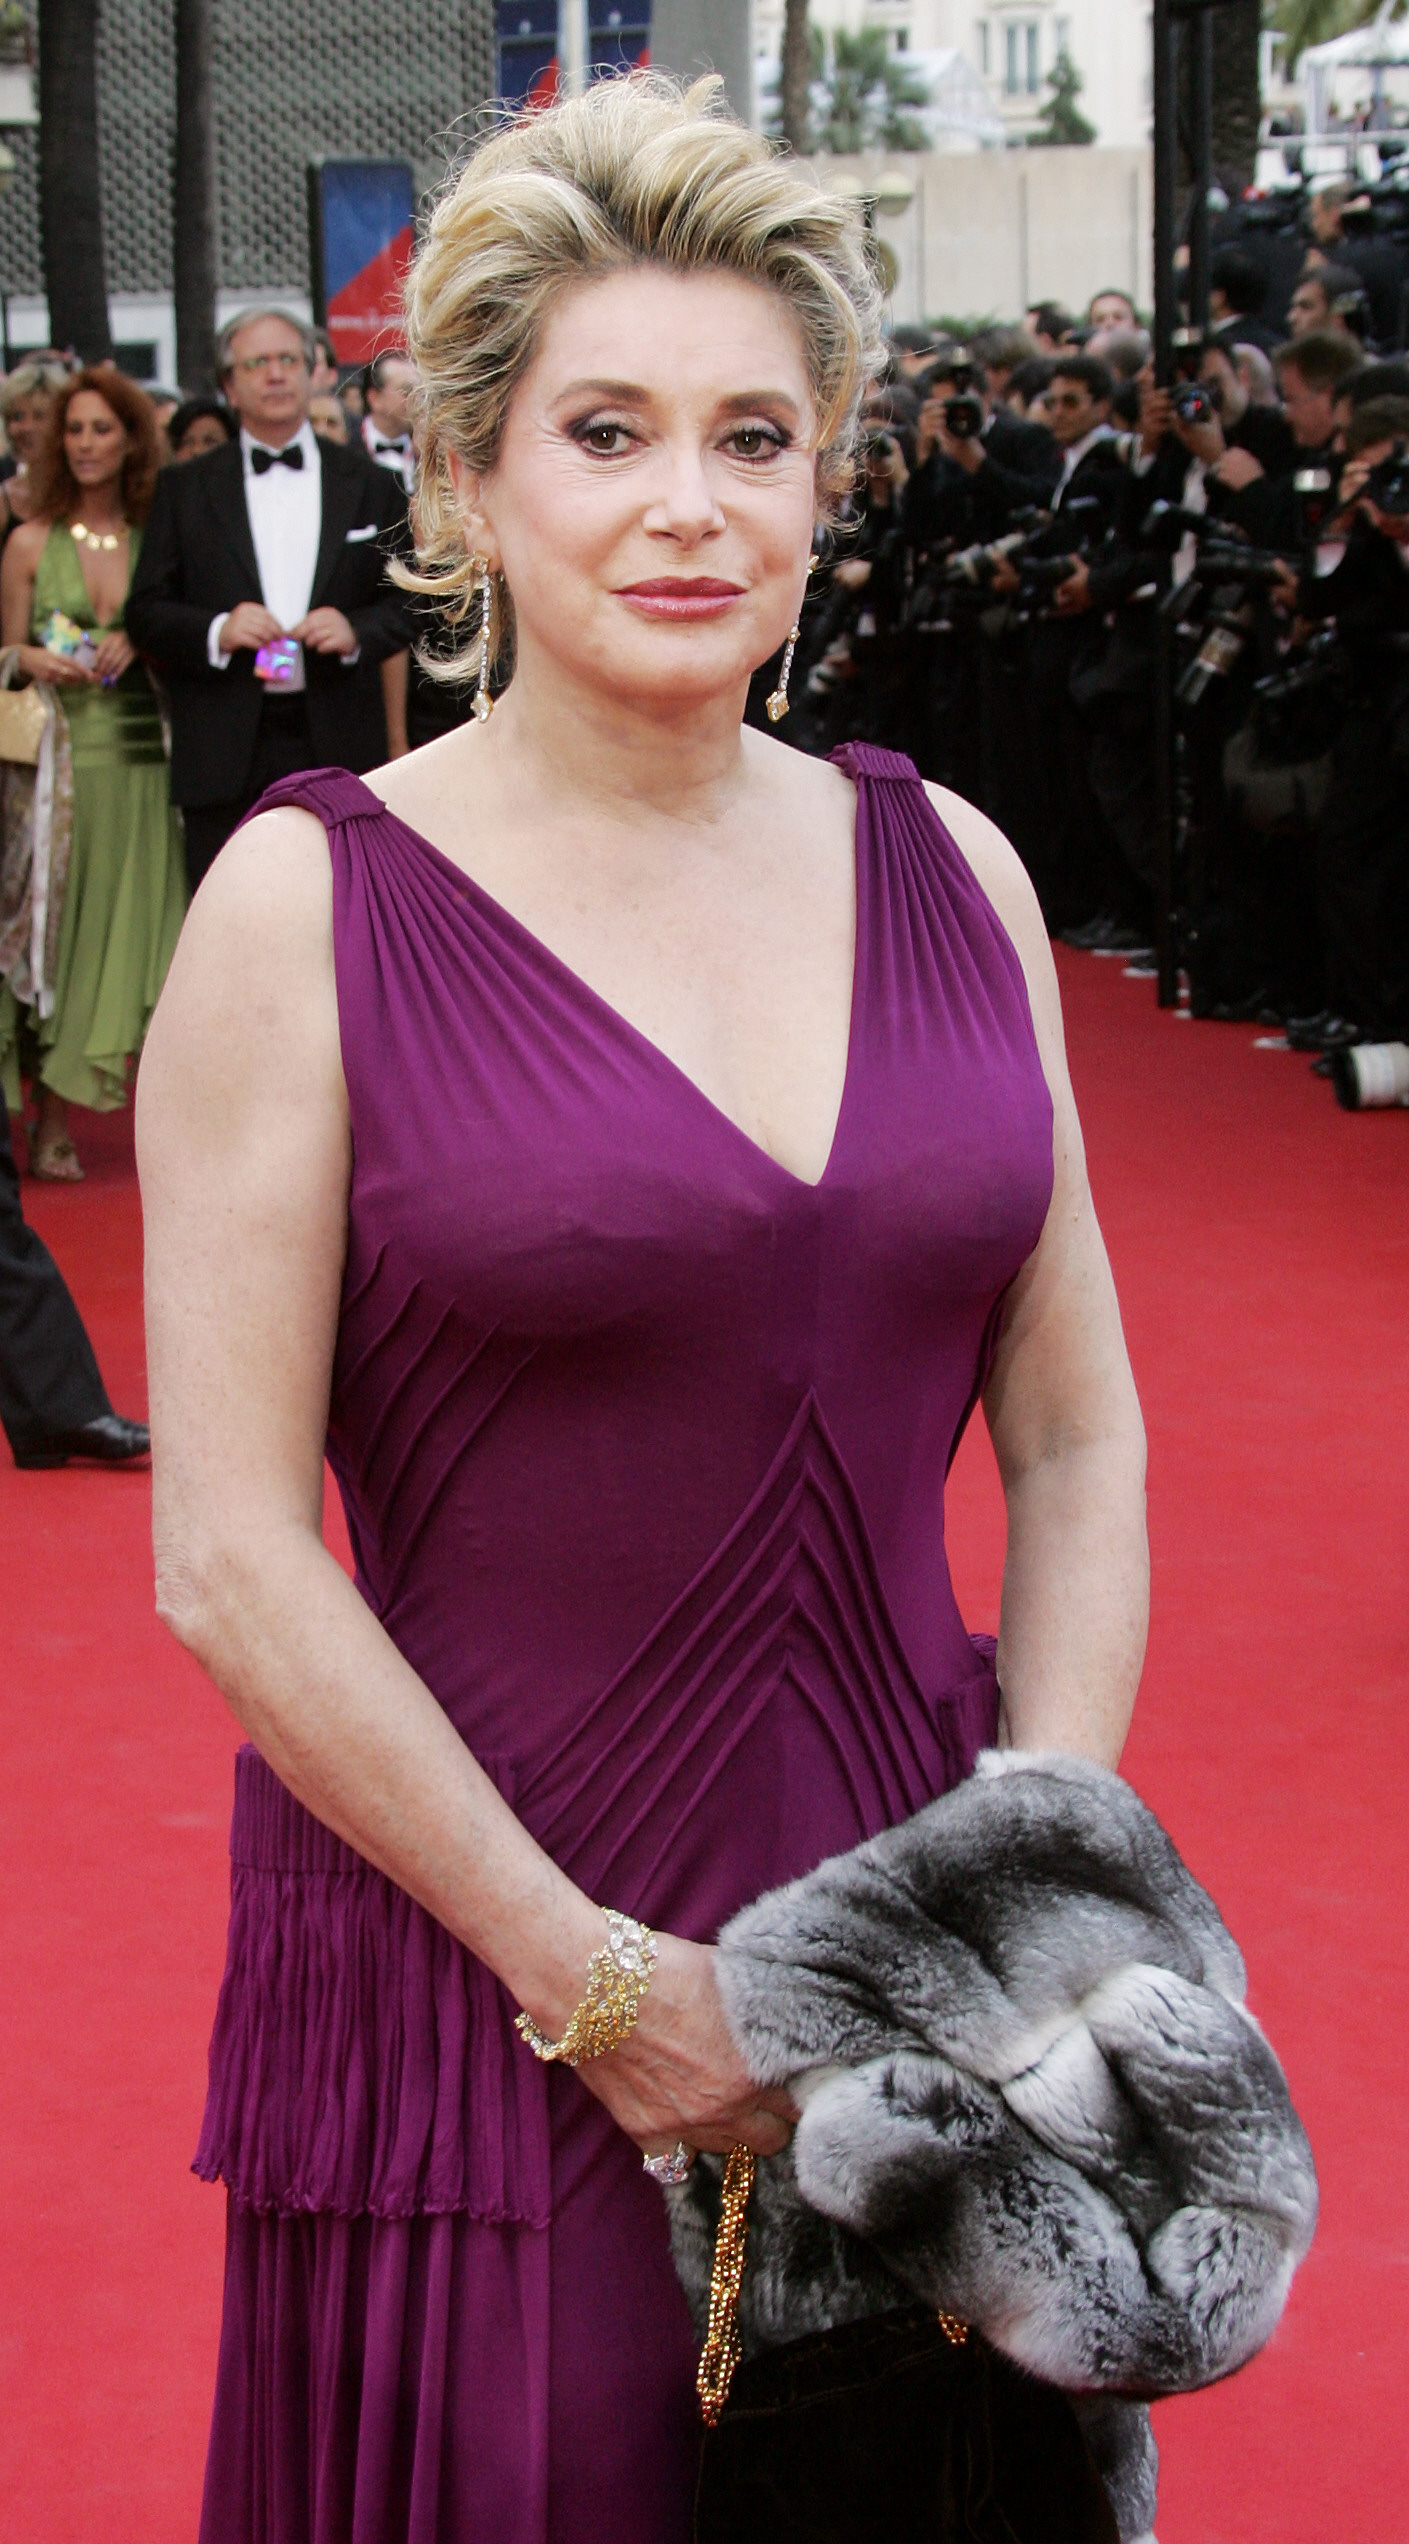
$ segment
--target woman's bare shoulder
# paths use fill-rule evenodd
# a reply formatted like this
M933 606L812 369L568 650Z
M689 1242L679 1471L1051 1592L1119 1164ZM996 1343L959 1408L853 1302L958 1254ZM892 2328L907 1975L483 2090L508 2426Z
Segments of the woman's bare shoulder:
M233 835L201 884L184 924L149 1038L147 1055L163 1065L176 1052L189 1059L218 1045L227 1054L238 1053L253 1082L262 1082L273 1068L287 1066L295 1049L308 1051L337 1032L332 947L332 880L326 833L315 817L298 809L282 808L257 816Z
M36 568L46 543L52 524L45 518L36 518L26 521L18 521L6 543L6 557L15 559L16 564L30 570Z

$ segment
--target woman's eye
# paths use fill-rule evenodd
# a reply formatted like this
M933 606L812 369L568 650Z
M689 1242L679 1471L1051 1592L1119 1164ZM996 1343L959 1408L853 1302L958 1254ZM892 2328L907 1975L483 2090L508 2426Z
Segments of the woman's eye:
M735 427L729 437L729 446L737 456L749 460L770 458L783 448L783 438L774 429L756 424L746 424Z
M627 428L621 423L606 421L589 421L576 428L576 439L596 456L618 456L630 446L631 437Z

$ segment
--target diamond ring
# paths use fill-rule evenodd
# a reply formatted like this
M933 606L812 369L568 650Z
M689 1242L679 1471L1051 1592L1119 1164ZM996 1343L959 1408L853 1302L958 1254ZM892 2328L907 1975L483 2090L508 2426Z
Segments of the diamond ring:
M682 2141L677 2141L674 2148L667 2152L643 2156L643 2171L654 2181L663 2186L678 2186L685 2183L694 2159L694 2151Z

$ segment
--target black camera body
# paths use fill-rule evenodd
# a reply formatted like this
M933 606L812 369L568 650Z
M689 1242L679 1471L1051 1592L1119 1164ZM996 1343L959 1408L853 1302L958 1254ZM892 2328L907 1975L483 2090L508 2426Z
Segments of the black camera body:
M1217 420L1219 413L1218 400L1208 384L1195 380L1183 380L1172 389L1171 404L1174 414L1185 426L1201 426Z
M1370 469L1362 490L1365 496L1387 515L1400 520L1409 515L1409 444L1397 439L1393 450Z
M976 395L967 392L946 398L943 411L946 430L954 439L965 440L977 438L982 431L984 416L982 404Z

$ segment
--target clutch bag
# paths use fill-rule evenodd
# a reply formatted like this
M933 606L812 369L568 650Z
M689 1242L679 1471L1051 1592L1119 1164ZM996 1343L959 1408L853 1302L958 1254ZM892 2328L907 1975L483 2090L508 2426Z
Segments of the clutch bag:
M816 2334L752 2358L738 2367L720 2417L703 2439L693 2544L935 2544L1119 2544L1115 2515L1066 2395L1023 2374L971 2329L959 2339L923 2307L915 2306Z
M1065 2394L1021 2371L960 2320L920 2304L903 2307L827 2329L743 2359L737 2318L755 2166L747 2148L736 2147L726 2165L712 2274L709 2330L697 2380L705 2427L692 2544L954 2544L1120 2544L1111 2501Z
M32 685L18 690L0 689L0 761L30 765L37 765L46 723L45 703Z

